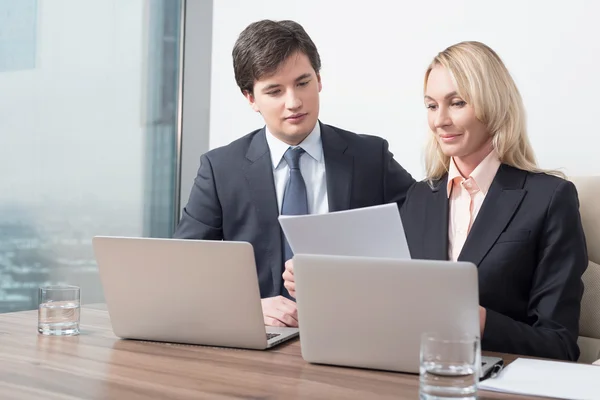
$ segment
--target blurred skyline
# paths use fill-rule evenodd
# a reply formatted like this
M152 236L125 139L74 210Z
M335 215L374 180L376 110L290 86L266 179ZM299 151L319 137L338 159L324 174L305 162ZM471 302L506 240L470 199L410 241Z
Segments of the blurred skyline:
M81 286L82 303L103 302L103 294L91 242L95 235L170 237L175 216L176 141L181 0L0 0L0 18L11 22L0 27L0 75L0 312L37 308L37 287L50 284L71 284Z

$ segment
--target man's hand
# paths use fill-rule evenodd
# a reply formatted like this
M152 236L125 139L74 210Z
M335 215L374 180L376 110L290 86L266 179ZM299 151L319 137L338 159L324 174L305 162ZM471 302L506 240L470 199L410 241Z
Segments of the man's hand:
M295 286L295 282L293 266L293 260L289 259L285 264L285 270L282 276L284 280L284 286L292 297L296 298Z
M264 320L264 324L268 326L285 327L298 327L298 318L297 314L296 303L282 296L278 296L274 297L261 299Z

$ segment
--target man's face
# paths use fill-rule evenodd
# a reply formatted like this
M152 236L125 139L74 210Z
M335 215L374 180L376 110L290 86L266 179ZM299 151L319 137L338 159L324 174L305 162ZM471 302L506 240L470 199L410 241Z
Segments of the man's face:
M319 94L322 88L320 76L314 70L307 56L303 53L297 52L288 57L279 67L275 73L255 81L253 93L244 93L253 109L261 114L269 131L276 137L287 144L296 145L302 142L311 132L318 121L319 107Z

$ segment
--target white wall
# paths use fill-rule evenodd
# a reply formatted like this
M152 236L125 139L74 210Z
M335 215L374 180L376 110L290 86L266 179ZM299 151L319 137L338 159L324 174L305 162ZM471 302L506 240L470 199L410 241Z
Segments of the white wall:
M596 162L600 139L600 130L597 123L600 87L600 25L596 22L600 11L600 2L579 0L560 2L506 0L491 2L476 0L385 1L373 0L362 2L305 0L301 2L286 2L279 0L219 0L214 3L210 138L210 148L223 145L263 125L260 115L252 113L235 83L230 52L238 34L251 22L261 19L292 19L302 24L316 44L321 54L323 87L320 120L355 132L375 134L386 138L400 163L417 178L423 178L422 148L427 130L422 88L425 68L436 53L459 41L476 40L486 43L498 52L517 81L528 111L530 136L541 166L547 168L563 168L567 174L600 174L600 163Z

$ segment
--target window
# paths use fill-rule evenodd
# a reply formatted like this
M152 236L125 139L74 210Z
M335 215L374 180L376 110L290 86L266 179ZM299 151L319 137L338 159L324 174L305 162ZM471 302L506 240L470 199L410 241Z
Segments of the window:
M37 289L40 285L65 283L80 285L83 303L103 302L103 296L91 243L93 235L169 237L172 233L176 215L177 138L182 0L0 0L0 313L37 308Z

